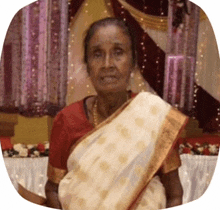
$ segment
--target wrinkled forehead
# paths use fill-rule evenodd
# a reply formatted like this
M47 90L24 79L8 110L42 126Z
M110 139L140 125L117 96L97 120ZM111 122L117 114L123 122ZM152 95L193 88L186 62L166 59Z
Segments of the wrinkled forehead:
M130 37L125 30L121 27L117 25L108 25L106 26L101 26L96 29L94 33L89 42L89 47L91 47L95 45L110 44L114 43L131 46L131 41Z

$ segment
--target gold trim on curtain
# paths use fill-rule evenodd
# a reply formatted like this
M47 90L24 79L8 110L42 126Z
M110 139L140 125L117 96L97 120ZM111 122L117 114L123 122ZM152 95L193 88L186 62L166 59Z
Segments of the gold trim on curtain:
M167 17L162 17L158 16L148 15L140 11L124 1L125 0L118 0L124 7L125 9L129 11L132 16L139 22L141 26L144 25L146 26L144 27L151 28L157 30L167 31Z
M129 11L132 16L138 21L142 28L147 28L156 30L167 31L168 27L168 21L167 23L168 18L166 17L150 15L144 13L135 8L123 0L118 0L124 7L125 9ZM200 11L200 21L207 19L207 17L205 13L201 10Z

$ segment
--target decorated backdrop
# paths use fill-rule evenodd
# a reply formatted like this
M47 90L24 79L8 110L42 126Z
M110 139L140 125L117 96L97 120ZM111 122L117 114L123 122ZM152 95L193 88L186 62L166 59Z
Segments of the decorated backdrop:
M147 91L151 91L163 97L165 64L167 49L168 30L167 26L168 20L168 0L99 0L95 1L89 0L81 0L75 1L67 0L63 1L59 0L39 0L23 9L16 14L9 28L5 42L1 59L0 78L0 84L3 88L0 91L0 111L10 113L19 113L26 116L39 116L48 115L55 116L57 112L65 106L95 92L93 87L86 72L86 68L82 61L83 48L82 47L82 41L86 30L91 23L99 19L109 16L113 16L120 17L131 25L136 33L138 45L138 65L131 75L130 88L133 92ZM193 118L198 119L200 127L209 132L219 131L220 125L220 106L219 102L220 98L219 87L220 83L219 68L219 56L215 38L212 28L208 19L201 9L200 11L197 45L197 59L196 61L193 90Z

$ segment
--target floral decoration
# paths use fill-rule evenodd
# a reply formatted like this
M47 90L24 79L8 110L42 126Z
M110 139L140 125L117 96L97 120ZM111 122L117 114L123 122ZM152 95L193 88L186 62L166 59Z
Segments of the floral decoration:
M29 145L21 144L15 144L11 146L12 147L6 149L2 151L4 157L11 157L15 158L24 157L39 157L48 156L49 154L49 142L44 142L46 143L32 144L27 144Z
M218 155L219 151L219 144L200 143L197 143L199 142L193 144L188 142L185 142L180 144L179 149L180 154L184 154L201 155Z

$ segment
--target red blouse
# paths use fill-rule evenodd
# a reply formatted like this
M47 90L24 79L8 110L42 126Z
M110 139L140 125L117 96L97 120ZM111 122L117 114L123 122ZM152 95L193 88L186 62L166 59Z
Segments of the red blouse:
M69 156L70 149L74 143L75 142L86 134L94 128L87 118L86 113L84 107L84 100L81 100L66 107L55 117L51 133L50 145L49 162L51 166L61 169L67 170L67 160Z

